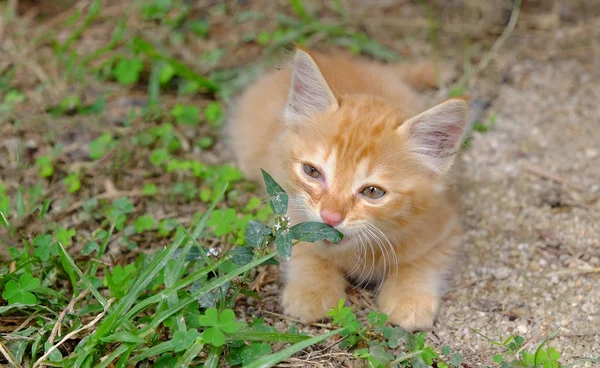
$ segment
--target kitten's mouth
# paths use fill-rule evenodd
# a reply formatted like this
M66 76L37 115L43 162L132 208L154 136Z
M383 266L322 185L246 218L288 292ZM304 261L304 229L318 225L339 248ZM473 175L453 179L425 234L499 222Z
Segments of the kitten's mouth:
M346 244L351 238L351 236L349 235L341 233L343 234L343 239L338 243L333 243L325 239L322 241L326 244L332 246L338 246Z

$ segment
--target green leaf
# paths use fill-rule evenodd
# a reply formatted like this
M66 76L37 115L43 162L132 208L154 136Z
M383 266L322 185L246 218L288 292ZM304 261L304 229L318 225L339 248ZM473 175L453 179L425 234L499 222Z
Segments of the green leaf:
M121 59L117 64L113 72L116 79L121 85L128 85L135 84L139 79L140 74L143 68L143 64L141 60L137 58L131 59Z
M335 244L339 243L343 238L343 234L326 224L319 222L304 222L294 226L290 229L291 237L296 240L311 242L319 241L324 239Z
M421 354L421 357L427 365L427 366L431 366L433 362L434 359L438 357L438 356L435 352L431 347L426 347Z
M547 351L548 358L549 360L553 360L555 361L559 359L561 355L562 354L555 349L556 348L550 347L549 347Z
M254 248L258 248L262 247L265 243L265 237L271 234L270 228L263 224L257 221L251 220L246 227L244 239L246 244Z
M223 116L222 110L220 105L217 101L213 101L208 104L204 111L205 118L213 127L218 127L222 124Z
M199 37L204 37L208 34L209 28L209 22L205 20L197 20L195 21L191 21L186 23L187 27Z
M101 338L101 341L108 342L119 342L126 343L145 344L146 340L130 332L126 331L121 331L114 334Z
M171 114L177 123L187 125L199 125L200 121L199 117L200 111L199 107L195 106L186 105L178 104L172 109Z
M484 133L488 131L488 127L486 125L479 121L476 121L473 125L472 130L478 132Z
M65 247L69 247L72 243L71 239L76 235L75 229L72 229L60 228L54 234L58 242L60 242Z
M2 293L2 297L10 304L20 303L25 304L36 304L38 300L35 295L30 292L40 285L40 280L34 277L29 273L25 273L20 276L19 281L11 280L6 283L4 292Z
M145 231L151 230L155 227L155 222L151 215L144 215L137 218L134 224L134 227L137 233L142 233Z
M461 365L463 358L461 354L457 352L451 357L451 362L450 362L453 367L458 367Z
M142 193L145 195L153 195L157 194L158 190L156 185L152 183L149 183L144 186Z
M153 150L149 158L149 161L155 166L159 166L169 160L171 156L166 148L159 148L154 150Z
M264 182L265 182L267 191L270 197L270 205L273 210L275 214L282 215L287 212L288 203L289 199L287 194L279 184L265 171L261 170L263 174Z
M49 156L42 156L38 158L37 157L35 164L36 167L38 167L39 175L44 178L52 176L54 172L54 169L52 163L53 159Z
M446 356L447 356L451 353L451 349L448 345L444 345L441 349L441 353Z
M276 238L275 242L277 247L277 250L282 257L287 260L291 257L292 249L292 239L291 232L286 229L281 229L276 232Z
M231 260L235 263L239 265L244 265L250 263L254 258L254 253L250 247L240 246L235 248L232 255Z
M223 333L219 328L215 327L210 327L203 332L202 336L205 342L206 342L214 346L221 346L223 345L225 341L225 337Z
M91 141L89 147L90 151L90 155L89 155L92 160L96 160L102 157L110 150L114 148L115 144L113 141L113 137L108 133L105 133L97 138Z
M84 246L81 252L82 255L86 256L90 254L95 251L96 252L98 252L100 248L99 244L97 242L93 241L88 241Z
M383 346L379 345L374 345L369 348L369 352L374 360L378 363L382 365L386 365L394 359L394 355L387 351Z
M503 358L502 354L497 354L492 357L492 361L499 364L503 362ZM445 355L447 355L446 353Z
M58 245L56 242L52 242L52 235L40 235L34 237L33 244L35 248L33 255L39 258L43 261L48 261L49 257L54 255L58 255Z
M232 309L223 310L219 316L219 326L221 330L227 333L232 333L236 332L239 328L239 326L235 320L235 314Z
M272 351L271 347L268 343L264 342L253 342L248 346L243 347L240 355L242 360L243 364L247 365L258 359L258 358L270 353Z
M186 331L178 331L173 334L173 338L171 341L175 352L178 352L186 350L191 346L200 335L196 329L190 329Z
M65 177L63 181L65 186L66 186L69 193L73 193L78 191L81 187L81 183L80 179L78 175L74 173L72 173Z
M204 315L199 317L199 321L202 326L217 326L219 322L218 316L218 312L216 308L209 308L205 311Z
M160 67L159 78L160 85L168 83L176 74L175 68L168 63L162 63Z
M63 358L61 353L59 349L54 349L49 355L47 359L52 362L58 362L62 360ZM52 349L53 344L48 341L47 340L44 344L44 352L48 352L51 347Z

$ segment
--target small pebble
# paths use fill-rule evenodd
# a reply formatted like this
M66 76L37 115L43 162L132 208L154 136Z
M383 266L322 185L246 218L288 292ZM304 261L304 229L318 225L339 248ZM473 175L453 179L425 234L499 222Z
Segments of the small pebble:
M501 267L492 271L493 276L497 279L505 279L509 277L511 273L511 271L509 268L505 267Z

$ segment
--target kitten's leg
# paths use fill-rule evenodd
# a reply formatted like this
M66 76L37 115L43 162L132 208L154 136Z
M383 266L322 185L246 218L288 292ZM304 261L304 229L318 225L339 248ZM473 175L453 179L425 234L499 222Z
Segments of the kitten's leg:
M426 330L432 327L440 303L442 274L430 264L416 264L400 265L396 276L390 275L384 280L377 299L377 303L380 311L387 314L390 322L410 331L419 330Z
M346 283L343 273L329 260L320 255L316 245L311 243L300 243L294 246L292 256L285 266L287 282L282 295L282 303L285 313L300 320L305 323L312 322L324 318L331 307L336 306L339 300L345 297Z

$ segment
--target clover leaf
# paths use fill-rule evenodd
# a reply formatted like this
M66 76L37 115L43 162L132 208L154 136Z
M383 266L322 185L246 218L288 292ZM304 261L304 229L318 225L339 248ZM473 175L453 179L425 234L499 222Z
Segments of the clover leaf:
M220 236L228 234L232 232L234 228L234 224L239 220L236 213L234 209L228 208L230 209L221 209L220 211L216 211L212 213L207 223L210 226L215 227L214 232L216 236Z
M45 262L50 258L50 256L58 255L58 245L56 242L52 242L52 236L47 234L43 235L40 234L34 238L33 243L35 249L33 254L41 260Z
M191 346L200 335L196 329L190 329L186 331L178 331L173 334L173 338L171 342L175 352L178 352L186 350Z
M25 273L19 277L19 281L11 280L5 285L5 289L1 296L11 304L21 303L24 304L36 304L38 300L34 294L30 292L35 289L41 284L40 280L34 277L29 273Z
M225 333L234 333L239 329L239 325L235 320L235 313L230 309L223 310L219 313L216 308L208 308L205 313L205 315L199 317L199 321L200 325L207 327L202 334L204 341L215 346L222 346L225 341Z

